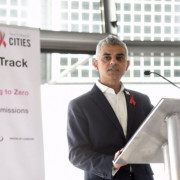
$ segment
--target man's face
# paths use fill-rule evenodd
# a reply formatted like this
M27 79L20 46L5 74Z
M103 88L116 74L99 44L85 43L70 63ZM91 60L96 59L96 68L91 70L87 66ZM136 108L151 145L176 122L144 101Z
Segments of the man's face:
M103 84L114 82L119 82L121 78L124 74L126 70L127 70L129 66L129 62L127 59L127 55L125 49L119 45L104 45L101 49L97 58L98 59L94 61L94 65L97 70L99 71L100 75L100 79L101 83L105 83Z

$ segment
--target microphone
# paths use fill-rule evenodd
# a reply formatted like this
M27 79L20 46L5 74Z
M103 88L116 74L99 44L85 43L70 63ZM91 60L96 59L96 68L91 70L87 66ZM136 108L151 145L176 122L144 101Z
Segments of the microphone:
M152 73L157 75L161 77L167 81L171 84L178 88L179 90L180 88L180 87L175 84L160 74L155 72L152 72L148 70L146 71L144 71L144 75L150 75Z

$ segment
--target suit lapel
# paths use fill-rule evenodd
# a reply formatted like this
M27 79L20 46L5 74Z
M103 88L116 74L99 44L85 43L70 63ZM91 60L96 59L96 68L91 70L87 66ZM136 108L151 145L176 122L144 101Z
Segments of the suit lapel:
M130 138L130 134L133 122L133 117L134 115L135 105L129 102L131 102L131 93L126 89L124 89L125 99L126 97L127 111L127 137L126 135L127 142Z
M95 85L91 91L92 98L102 111L104 111L104 112L107 116L109 119L110 120L111 120L120 131L121 133L124 137L125 138L122 127L120 124L118 119L113 110L111 106L107 100L102 92L98 89L96 85Z

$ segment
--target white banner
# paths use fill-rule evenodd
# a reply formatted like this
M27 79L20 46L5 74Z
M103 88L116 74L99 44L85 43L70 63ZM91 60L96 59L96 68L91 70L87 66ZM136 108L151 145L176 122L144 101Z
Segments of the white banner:
M12 26L5 26L0 25L0 167L1 171L0 175L0 179L5 180L44 180L44 158L43 149L42 126L41 118L40 91L40 33L38 29L27 28L23 28Z

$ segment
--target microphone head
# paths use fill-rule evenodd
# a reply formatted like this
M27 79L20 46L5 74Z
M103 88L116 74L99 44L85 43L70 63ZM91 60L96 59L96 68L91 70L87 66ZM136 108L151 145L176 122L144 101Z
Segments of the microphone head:
M149 71L144 71L144 75L150 75L152 73Z

